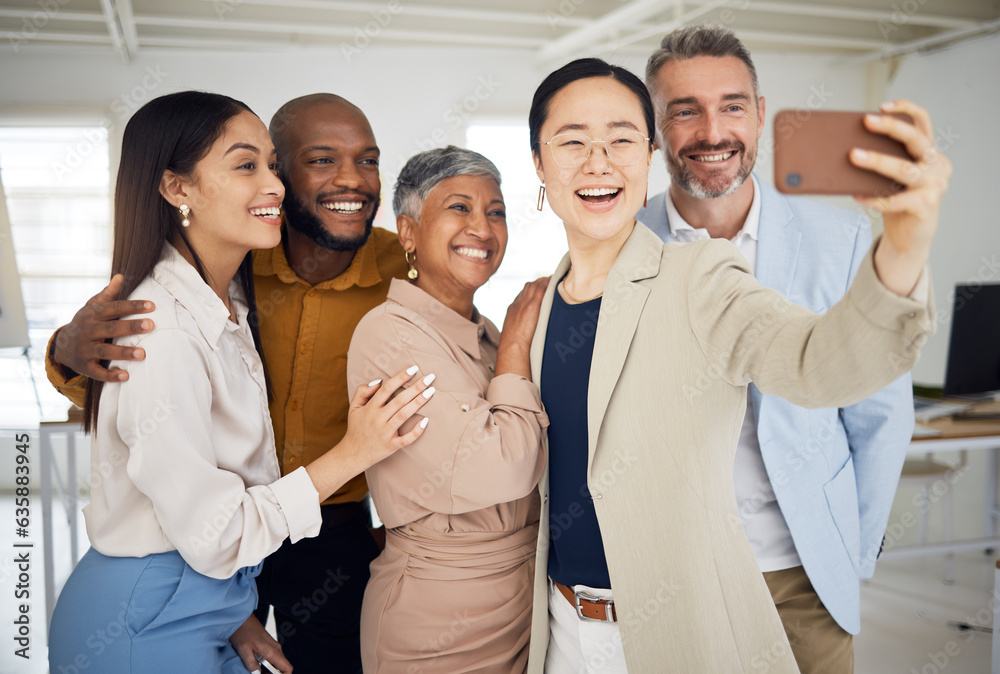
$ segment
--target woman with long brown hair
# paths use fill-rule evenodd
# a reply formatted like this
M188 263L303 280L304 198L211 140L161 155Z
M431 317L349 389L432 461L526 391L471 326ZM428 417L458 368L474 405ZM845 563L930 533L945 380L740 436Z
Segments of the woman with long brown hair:
M76 567L59 597L51 625L49 659L52 672L85 667L102 672L240 672L245 665L227 640L250 617L257 600L254 579L262 559L283 542L317 535L321 524L319 504L347 480L421 435L426 419L401 436L398 428L434 393L422 379L388 399L416 373L416 367L358 388L351 407L347 436L317 461L280 478L268 408L268 385L256 324L250 250L278 245L283 186L275 174L275 152L265 126L243 103L221 95L190 91L163 96L142 107L126 125L116 191L113 271L125 277L120 296L154 300L155 331L118 340L119 344L148 350L144 361L115 363L130 374L126 382L88 384L84 426L92 433L92 495L85 514L92 547Z

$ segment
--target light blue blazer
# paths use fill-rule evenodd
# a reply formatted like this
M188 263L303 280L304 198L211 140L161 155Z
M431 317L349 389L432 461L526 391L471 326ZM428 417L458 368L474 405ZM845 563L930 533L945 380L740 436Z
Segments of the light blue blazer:
M860 629L859 579L872 576L914 424L911 377L908 373L873 396L844 409L804 409L749 385L763 460L775 494L806 573L822 602L843 630L856 635ZM770 185L758 180L762 194L755 275L761 285L777 290L793 302L821 314L838 301L849 286L871 243L871 225L866 216L802 198L782 196ZM665 205L666 192L652 197L637 218L665 241L671 241Z

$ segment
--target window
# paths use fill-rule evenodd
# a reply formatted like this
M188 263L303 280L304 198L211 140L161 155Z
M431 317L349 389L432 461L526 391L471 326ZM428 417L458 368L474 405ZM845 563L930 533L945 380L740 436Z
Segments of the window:
M77 309L108 282L111 254L111 188L107 129L99 126L49 127L0 127L0 177L3 181L31 343L29 354L42 405L42 418L65 418L66 402L45 380L43 361L46 344L55 328L69 321ZM0 360L0 426L25 427L38 419L38 410L26 362L15 353Z
M508 230L508 243L503 263L496 274L476 295L476 305L479 311L501 327L508 307L526 282L551 274L567 250L566 236L561 222L546 204L541 212L536 209L540 183L536 175L529 148L529 133L526 124L471 124L467 132L467 147L482 154L494 162L502 175L502 189L506 206Z

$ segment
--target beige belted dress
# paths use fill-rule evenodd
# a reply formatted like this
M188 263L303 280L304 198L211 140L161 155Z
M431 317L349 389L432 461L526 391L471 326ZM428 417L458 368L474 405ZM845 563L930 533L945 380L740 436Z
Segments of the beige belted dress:
M526 668L530 628L533 568L540 507L536 485L545 463L540 441L547 422L535 383L514 374L493 375L499 339L497 327L476 312L470 322L407 281L393 280L386 302L367 314L354 333L348 357L349 389L417 364L421 369L416 378L434 373L436 393L419 413L431 421L418 441L365 472L375 506L387 530L386 548L372 564L362 610L361 635L364 672L416 673L519 672Z

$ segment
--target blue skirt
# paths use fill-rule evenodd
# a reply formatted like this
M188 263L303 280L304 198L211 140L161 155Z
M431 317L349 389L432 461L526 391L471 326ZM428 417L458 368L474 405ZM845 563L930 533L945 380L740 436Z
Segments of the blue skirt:
M260 565L244 568L230 578L221 580L208 577L193 570L176 551L154 554L142 558L106 556L91 548L76 566L58 598L51 623L49 642L49 664L51 673L99 672L103 674L196 672L201 673L246 674L247 670L227 639L249 617L258 602L254 577L259 573Z

